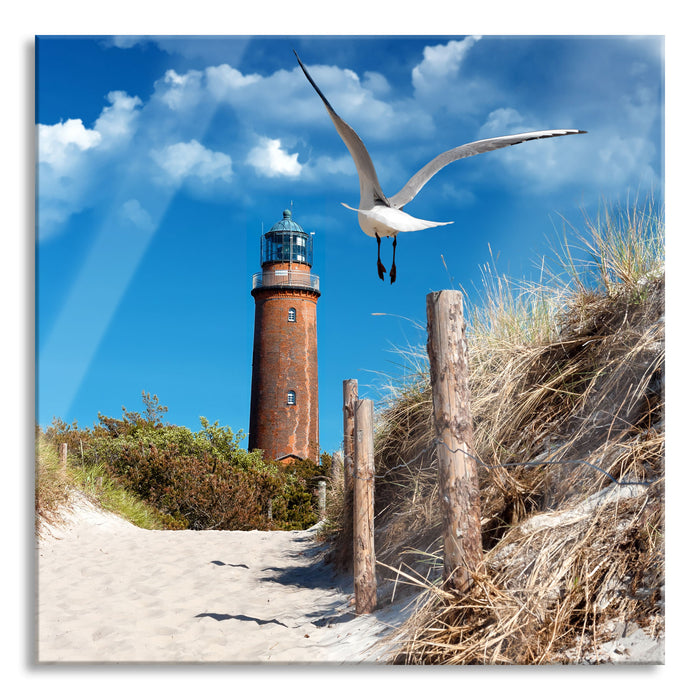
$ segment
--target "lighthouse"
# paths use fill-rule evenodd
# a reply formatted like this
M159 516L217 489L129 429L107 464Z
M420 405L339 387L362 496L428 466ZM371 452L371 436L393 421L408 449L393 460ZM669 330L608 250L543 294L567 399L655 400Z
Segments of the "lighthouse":
M261 449L265 459L286 462L298 459L319 460L317 332L316 302L320 296L319 277L312 273L314 235L307 233L293 220L290 210L284 210L282 219L261 236L260 258L261 270L253 276L251 293L255 301L255 312L249 436L248 450Z

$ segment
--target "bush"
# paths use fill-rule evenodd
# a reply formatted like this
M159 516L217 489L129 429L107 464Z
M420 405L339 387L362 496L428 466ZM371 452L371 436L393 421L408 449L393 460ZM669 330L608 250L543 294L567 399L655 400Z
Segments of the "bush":
M317 521L313 492L317 477L324 475L328 467L306 460L285 465L264 461L259 452L249 453L239 446L245 434L201 417L201 431L193 432L184 427L165 424L161 421L168 408L159 404L158 397L142 392L145 409L141 414L123 409L120 420L98 414L99 422L92 430L82 429L56 418L46 432L46 438L53 444L67 443L71 454L77 455L81 462L100 466L110 479L159 511L172 528L241 530L260 529L306 529Z

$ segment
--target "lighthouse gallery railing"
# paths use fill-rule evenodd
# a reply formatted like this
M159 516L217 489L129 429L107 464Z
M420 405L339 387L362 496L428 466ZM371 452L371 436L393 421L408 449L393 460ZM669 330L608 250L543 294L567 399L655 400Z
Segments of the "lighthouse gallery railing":
M253 275L253 289L264 287L291 287L307 289L311 289L316 291L320 291L319 279L318 275L299 271L279 270L265 272L260 272Z

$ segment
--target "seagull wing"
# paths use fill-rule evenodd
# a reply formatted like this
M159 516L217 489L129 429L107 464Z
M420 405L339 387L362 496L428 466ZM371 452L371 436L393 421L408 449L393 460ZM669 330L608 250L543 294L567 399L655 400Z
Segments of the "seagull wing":
M414 175L398 193L388 199L392 207L402 207L412 200L427 182L431 178L442 168L456 160L532 140L588 132L577 130L550 130L530 132L481 140L462 145L438 155Z
M360 182L360 208L370 208L377 203L388 205L388 201L381 188L370 156L363 142L352 128L341 118L337 114L321 91L315 83L295 51L295 55L304 74L322 100L331 118L338 133L344 142L352 157L358 173Z

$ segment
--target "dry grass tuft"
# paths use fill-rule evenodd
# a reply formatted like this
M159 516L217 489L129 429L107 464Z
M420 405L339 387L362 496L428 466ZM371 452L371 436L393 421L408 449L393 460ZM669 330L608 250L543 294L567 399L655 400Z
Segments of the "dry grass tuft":
M651 618L658 624L658 607L663 578L663 548L660 534L663 528L663 491L660 485L621 501L613 497L606 502L589 508L573 508L556 514L537 516L512 529L486 557L485 570L476 574L474 584L465 596L448 598L434 593L409 623L408 640L394 659L395 663L430 664L523 664L574 663L605 639L600 627L608 619L622 619L646 625Z
M35 450L35 528L38 533L42 523L56 524L60 523L60 511L62 506L68 503L70 490L72 483L67 471L61 468L58 451L55 446L43 438L39 438L36 443Z
M425 576L428 602L401 633L405 645L395 659L402 663L545 663L580 659L586 638L597 641L602 621L619 615L626 620L656 615L663 575L664 372L665 356L663 222L652 206L614 213L607 208L576 237L586 259L575 260L575 246L566 239L556 257L557 275L543 265L540 283L515 283L484 267L484 288L476 300L466 296L472 409L479 471L485 567L464 599L456 599L432 586L441 577L441 542L431 397L427 361L410 357L415 375L395 389L382 412L376 434L376 552L382 571L412 571L412 581L393 572L404 588ZM631 496L586 509L583 503L612 484L616 493ZM616 487L614 482L656 482L653 487ZM562 655L568 644L578 648L574 655Z

